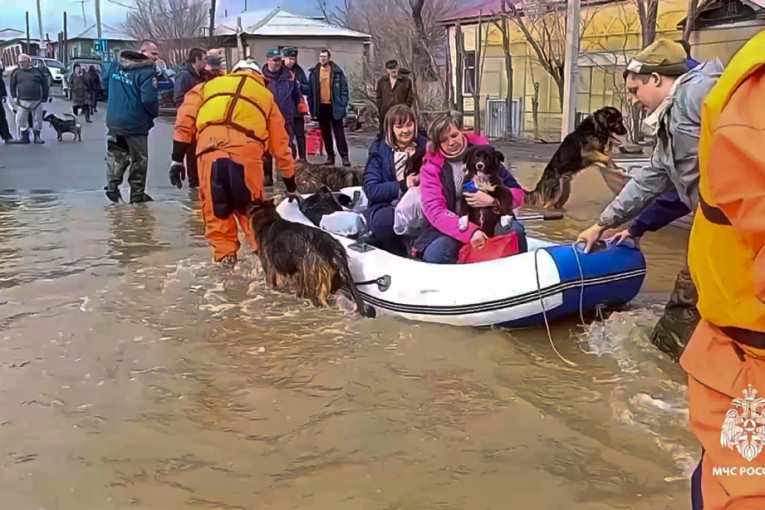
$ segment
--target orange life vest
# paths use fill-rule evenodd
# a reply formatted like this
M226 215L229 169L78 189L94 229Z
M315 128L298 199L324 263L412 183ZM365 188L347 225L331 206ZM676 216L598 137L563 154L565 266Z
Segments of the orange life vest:
M718 163L713 167L709 164L711 143L715 132L720 126L720 117L734 93L741 84L765 65L765 30L754 37L736 54L703 103L699 153L699 167L700 173L699 196L700 206L695 218L689 241L689 264L692 276L699 292L698 309L703 319L721 328L731 328L740 332L740 339L731 334L733 338L750 345L765 345L765 304L756 294L754 259L756 255L744 235L733 229L730 222L718 205L724 192L724 179L743 165L752 165L751 160L736 160L735 155L723 165ZM751 108L762 108L762 104L752 104ZM765 156L758 164L765 168ZM732 126L728 118L725 126ZM747 337L756 341L746 341Z

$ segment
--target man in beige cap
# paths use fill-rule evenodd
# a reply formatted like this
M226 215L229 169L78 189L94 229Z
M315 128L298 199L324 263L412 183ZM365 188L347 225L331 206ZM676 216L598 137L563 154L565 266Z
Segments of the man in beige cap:
M691 69L685 49L679 43L664 39L659 39L639 53L628 65L623 75L627 92L632 104L647 114L646 122L656 134L656 141L650 165L635 174L618 195L604 210L597 223L580 234L577 241L585 243L585 251L589 251L607 230L623 225L649 206L656 197L674 188L683 204L693 211L697 209L699 180L698 151L702 103L722 71L722 64L717 60L703 63ZM654 329L651 340L657 347L677 359L682 353L699 319L696 304L698 296L686 264L678 275L673 292L661 318ZM632 236L625 230L610 238L612 242L619 243Z

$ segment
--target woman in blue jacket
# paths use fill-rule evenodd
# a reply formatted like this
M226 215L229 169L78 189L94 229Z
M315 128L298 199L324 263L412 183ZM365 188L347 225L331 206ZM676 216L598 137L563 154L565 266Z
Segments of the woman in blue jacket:
M419 169L427 144L427 137L418 132L417 120L411 108L405 105L397 105L389 110L384 120L383 133L377 136L370 146L368 159L364 173L364 191L369 201L367 218L376 245L384 250L400 255L406 254L403 240L393 232L395 206L407 189L419 186Z

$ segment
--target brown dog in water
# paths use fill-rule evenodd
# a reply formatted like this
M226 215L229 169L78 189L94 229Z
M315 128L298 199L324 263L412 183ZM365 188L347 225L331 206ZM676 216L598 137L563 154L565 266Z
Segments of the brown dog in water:
M526 205L541 205L545 207L560 208L564 206L570 195L572 177L582 170L596 163L615 168L615 164L606 153L610 141L616 136L624 136L627 132L621 112L613 107L605 107L588 116L575 130L566 136L546 167L534 190L526 194Z
M333 191L340 191L344 188L361 185L363 169L360 167L341 168L332 166L316 165L308 162L295 161L295 176L298 192L302 194L309 194L318 192L322 187L326 187Z
M298 297L310 298L315 306L327 306L327 298L342 288L346 290L356 304L358 312L365 317L375 317L375 309L364 303L354 282L349 267L347 253L341 244L328 233L317 228L285 220L279 215L272 200L256 200L249 207L248 214L258 245L258 255L266 277L267 284L275 288L279 286L280 280L295 279Z

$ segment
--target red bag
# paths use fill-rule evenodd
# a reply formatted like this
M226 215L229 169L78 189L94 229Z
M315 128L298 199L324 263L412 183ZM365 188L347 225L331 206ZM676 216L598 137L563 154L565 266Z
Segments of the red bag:
M459 253L458 263L462 264L489 261L517 254L520 250L516 231L503 235L489 238L482 249L476 249L469 243L462 247Z

